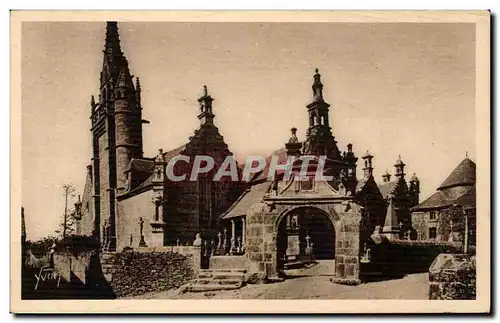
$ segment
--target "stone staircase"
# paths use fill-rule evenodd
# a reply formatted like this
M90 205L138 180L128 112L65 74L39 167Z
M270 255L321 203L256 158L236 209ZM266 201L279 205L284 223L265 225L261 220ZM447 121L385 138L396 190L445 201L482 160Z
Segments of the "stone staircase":
M100 255L102 272L107 281L109 282L112 280L113 268L112 259L115 253L107 251L106 252L102 251Z
M244 281L245 269L239 269L215 270L209 269L201 269L197 278L193 281L183 286L179 289L179 293L192 292L201 292L225 290L232 290L241 288L245 284Z

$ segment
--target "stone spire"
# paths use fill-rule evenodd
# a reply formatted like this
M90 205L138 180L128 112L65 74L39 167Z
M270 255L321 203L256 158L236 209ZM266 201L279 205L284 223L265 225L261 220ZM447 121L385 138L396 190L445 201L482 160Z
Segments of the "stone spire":
M372 162L373 156L368 152L370 151L366 151L365 155L361 158L364 160L364 167L363 169L365 178L369 178L369 177L373 176L373 171Z
M394 240L399 239L400 228L399 227L396 210L393 203L393 196L389 196L389 204L387 210L384 226L382 231L384 236L390 240Z
M399 155L398 159L395 164L395 176L398 178L404 178L405 174L404 171L404 167L406 166L401 159L401 156Z
M213 120L215 116L212 111L212 102L215 100L208 94L208 90L206 85L204 85L203 88L203 94L198 100L200 107L200 114L198 115L198 119L200 119L201 124L213 124Z
M313 101L316 102L323 102L323 85L321 81L321 74L320 76L319 71L316 67L315 71L314 80L312 87L313 93Z
M104 52L109 64L111 69L111 73L116 75L119 71L118 65L120 65L123 54L121 50L117 22L107 22L106 31L105 45Z

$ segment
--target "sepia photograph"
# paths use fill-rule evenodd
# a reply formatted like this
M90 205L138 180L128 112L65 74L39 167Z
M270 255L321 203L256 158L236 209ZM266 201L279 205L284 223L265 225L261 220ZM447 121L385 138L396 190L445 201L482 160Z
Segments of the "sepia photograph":
M490 306L490 120L489 91L490 15L488 11L460 12L128 12L25 12L11 12L12 42L12 132L20 135L12 137L11 311L20 313L119 312L175 313L230 312L281 313L400 313L489 312Z

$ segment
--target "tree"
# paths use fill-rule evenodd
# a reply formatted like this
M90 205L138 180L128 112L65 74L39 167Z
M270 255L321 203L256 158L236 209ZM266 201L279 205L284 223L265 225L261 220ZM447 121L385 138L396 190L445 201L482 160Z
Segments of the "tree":
M76 220L75 217L75 209L69 209L68 204L72 201L75 196L76 191L72 184L64 184L63 187L63 194L65 201L65 205L62 223L59 225L61 230L56 230L56 233L61 234L62 238L66 238L67 235L71 234L75 231L74 226Z

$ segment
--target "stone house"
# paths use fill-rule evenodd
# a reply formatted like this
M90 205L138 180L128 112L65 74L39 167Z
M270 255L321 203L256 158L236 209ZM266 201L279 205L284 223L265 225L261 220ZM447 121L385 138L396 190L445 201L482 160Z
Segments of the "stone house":
M476 165L472 160L466 157L449 175L433 194L421 203L415 206L411 209L413 226L416 231L419 240L428 240L447 241L454 238L449 234L453 231L453 224L444 223L443 218L452 207L458 207L462 209L462 212L468 216L468 226L472 233L469 242L475 245L475 214L476 192L475 188L476 178ZM458 228L461 224L456 222L454 227Z

